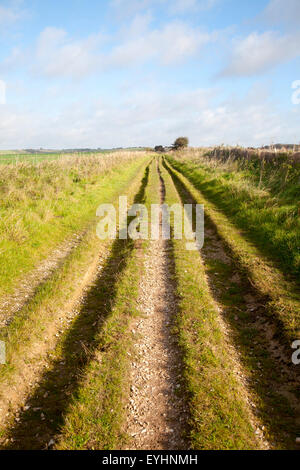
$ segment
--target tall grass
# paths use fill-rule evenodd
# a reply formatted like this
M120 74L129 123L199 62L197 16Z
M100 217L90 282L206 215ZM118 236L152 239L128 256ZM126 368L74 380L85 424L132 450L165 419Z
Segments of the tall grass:
M260 160L234 160L229 158L225 161L206 156L204 150L194 150L176 155L175 165L177 169L184 170L186 175L205 195L228 215L239 228L243 229L248 238L256 244L263 252L279 262L285 273L300 275L300 222L299 218L300 182L300 164L291 165L286 159L275 162L265 162L262 167Z
M71 360L74 369L66 382L76 385L83 363L79 356L85 357L87 350L93 343L92 339L97 330L94 322L100 319L100 311L92 307L86 298L100 302L99 298L103 299L103 315L111 303L111 283L103 281L101 266L105 266L111 255L112 240L99 240L96 234L96 223L89 226L79 244L45 282L40 285L31 299L14 317L7 327L1 331L1 338L6 344L6 365L0 369L0 391L2 424L0 431L0 441L4 431L8 423L12 424L13 415L27 395L31 401L35 396L35 391L39 389L39 380L44 388L43 378L48 378L48 373L51 369L55 376L53 388L53 403L48 396L46 408L54 404L54 421L49 426L55 426L61 417L58 411L59 406L65 407L68 402L68 394L64 385L60 387L56 384L61 384L69 370L66 364L62 372L58 370L60 362L64 360L64 356ZM122 171L118 179L112 173L102 186L101 203L109 201L118 206L118 194L127 194L130 202L138 188L149 157L137 159ZM22 436L22 449L34 435L35 446L45 436L40 432L38 440L36 436L38 423L34 415L34 424ZM106 290L104 295L99 297L99 288ZM58 397L58 389L64 397L61 402ZM55 354L62 357L57 365ZM119 272L119 264L116 268L116 276ZM39 425L48 423L42 421ZM50 387L53 382L48 382ZM85 306L89 305L88 311ZM75 348L70 351L71 346Z
M16 280L32 268L62 241L73 233L84 229L87 223L95 217L98 201L103 199L102 195L104 186L112 175L117 180L121 178L125 169L131 165L135 165L137 160L145 158L145 153L122 152L95 156L72 156L54 161L46 161L35 164L24 162L13 165L0 165L0 295L11 290Z

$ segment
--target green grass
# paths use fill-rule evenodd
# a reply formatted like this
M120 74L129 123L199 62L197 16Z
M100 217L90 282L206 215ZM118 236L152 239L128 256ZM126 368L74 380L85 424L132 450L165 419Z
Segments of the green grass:
M109 249L110 242L99 240L96 235L96 221L89 228L81 242L60 267L52 274L50 278L39 287L35 295L23 309L15 315L14 319L1 334L1 339L6 342L7 362L0 370L0 386L1 408L14 409L19 406L22 395L28 388L32 372L38 376L41 372L41 367L45 367L51 356L61 335L56 334L68 326L65 321L61 322L70 309L74 308L73 304L79 294L89 268L99 261L99 256L105 258L105 254ZM132 163L131 167L123 171L123 177L114 182L113 177L101 197L100 202L108 202L118 203L117 198L120 193L130 195L131 191L135 191L139 182L146 163L143 158ZM17 386L18 394L12 397L8 391Z
M0 267L0 296L12 290L18 279L25 276L27 272L31 270L55 248L68 237L77 232L83 231L90 222L94 220L98 204L109 201L111 194L136 171L139 165L148 158L145 154L136 153L116 153L111 155L96 157L73 157L68 159L42 163L35 165L27 163L21 163L12 167L8 165L2 167L0 177Z
M183 352L184 372L184 378L189 399L191 422L191 444L193 449L217 450L224 449L258 449L259 445L251 421L251 415L247 399L247 394L243 386L236 378L236 366L234 357L223 327L222 319L212 296L206 280L205 268L198 252L186 251L185 240L172 240L175 265L175 279L179 305L176 333ZM162 172L166 187L166 204L178 203L180 199L169 173L163 167Z
M298 287L287 275L283 275L276 264L269 258L265 257L262 252L255 244L248 241L247 236L248 232L239 230L225 214L225 212L220 211L220 206L211 201L212 198L208 197L206 190L203 194L201 179L198 178L197 170L191 170L188 163L184 163L168 158L168 160L172 165L172 172L187 188L196 202L205 206L205 213L213 223L221 237L225 242L242 271L246 272L258 292L267 299L266 303L267 311L280 326L279 330L282 337L289 344L300 336L300 303ZM174 169L179 168L180 172Z
M226 244L217 234L216 227L207 217L205 222L206 230L205 242L201 251L204 261L205 272L214 297L222 311L222 316L230 326L231 340L237 349L247 377L247 385L252 394L252 400L255 404L255 411L264 425L264 434L273 448L280 449L295 449L295 439L298 435L297 412L295 408L295 403L299 394L297 383L288 379L287 369L274 353L274 340L278 342L278 334L270 340L274 326L269 322L265 323L260 320L267 316L264 308L265 298L261 297L248 280L247 273L240 270ZM173 178L182 200L191 199L190 194L177 178ZM293 376L292 368L288 368L289 372ZM250 307L247 302L255 302ZM289 359L289 349L285 358Z
M286 274L300 276L300 224L299 211L300 189L300 165L292 166L285 161L275 164L266 162L262 172L259 161L243 161L223 163L213 159L209 159L193 153L191 158L187 156L169 159L174 167L185 175L208 199L214 203L242 230L249 240L255 243L264 254L275 260Z
M45 448L53 437L56 449L123 449L127 444L125 407L128 401L130 384L128 377L130 355L133 351L133 337L130 328L131 319L140 314L137 303L139 280L144 273L143 258L148 243L117 240L110 244L98 240L92 223L82 242L49 279L40 286L33 299L16 316L5 332L8 362L0 371L0 408L5 403L9 412L21 402L9 404L8 391L17 388L27 389L23 377L28 369L41 369L37 382L26 403L31 407L22 411L18 423L12 423L11 429L2 428L1 436L15 439L4 448ZM248 401L251 396L236 375L241 368L225 329L223 321L208 284L207 274L218 283L230 276L230 268L219 260L209 259L205 267L198 252L186 250L185 240L172 240L170 254L174 262L174 280L178 297L178 311L175 330L183 355L184 377L190 410L190 441L193 449L258 449L260 445L255 434L254 421ZM59 174L57 162L42 165L32 187L25 186L27 193L25 199L15 198L15 194L22 194L21 179L13 182L12 172L9 180L13 186L13 204L20 204L24 221L34 189L38 192L37 200L53 186L68 208L54 231L54 245L61 238L95 219L95 203L114 202L121 190L129 194L129 199L148 204L159 202L159 181L155 159L146 172L141 187L140 182L149 154L137 159L129 160L119 169L120 161L101 172L94 161L87 167L78 161ZM254 246L250 245L222 213L212 204L205 200L197 189L178 172L167 166L161 168L166 188L166 203L170 204L181 202L169 172L182 180L198 202L205 202L207 213L245 271L249 272L255 284L264 281L263 288L269 293L277 314L291 332L297 324L297 316L292 312L293 302L286 308L291 297L278 272L274 273L261 259ZM76 316L69 325L60 326L60 317L65 315L67 307L79 288L89 266L96 261L100 253L106 253L103 269L89 289ZM224 305L242 304L240 293L233 284L222 298ZM253 341L253 331L245 326L241 330L244 345ZM24 164L23 174L29 183L36 170ZM247 363L249 370L256 367L256 357L250 357ZM78 215L78 220L73 226L69 210ZM44 411L45 421L35 410L40 408ZM54 183L50 172L55 165ZM277 404L282 408L286 406L283 402Z
M130 358L128 354L132 349L132 335L128 327L131 319L139 314L137 301L139 278L143 274L142 257L142 246L138 257L136 248L132 242L127 244L123 243L122 249L119 242L114 262L118 261L118 276L112 270L110 274L114 279L114 294L111 298L112 308L108 310L102 322L101 329L95 339L97 346L92 359L84 371L84 375L77 392L73 395L71 403L66 412L64 421L61 425L60 434L57 445L57 449L79 450L88 449L118 449L126 438L124 427L126 402L129 396L128 368ZM104 279L105 284L99 287L97 294L97 305L101 305L107 299L107 286L110 279ZM100 309L100 316L105 313Z
M93 449L111 450L124 448L131 438L126 435L125 424L126 420L125 409L129 399L130 385L128 374L130 357L134 354L132 334L129 329L130 321L136 316L141 314L138 308L139 281L144 272L143 260L145 251L148 245L147 241L134 242L130 240L126 241L115 241L114 257L119 272L114 284L113 305L103 323L98 340L96 358L89 364L79 388L66 414L65 421L61 429L61 435L56 448L60 450L70 449L74 450ZM158 200L158 188L159 183L155 161L151 165L148 179L142 195L138 194L134 202L144 202L148 208L150 203ZM101 302L101 293L106 297L106 284L97 292ZM124 261L120 266L119 259Z

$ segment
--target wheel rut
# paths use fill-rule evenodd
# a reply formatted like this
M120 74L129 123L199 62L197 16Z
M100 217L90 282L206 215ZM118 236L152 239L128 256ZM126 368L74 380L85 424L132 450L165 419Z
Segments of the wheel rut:
M42 284L48 280L53 273L66 259L76 248L81 242L87 230L80 233L76 233L66 240L58 247L52 251L48 257L44 260L34 269L25 275L27 276L18 281L16 289L9 295L4 296L0 300L0 329L8 326L14 317L34 296L37 290Z

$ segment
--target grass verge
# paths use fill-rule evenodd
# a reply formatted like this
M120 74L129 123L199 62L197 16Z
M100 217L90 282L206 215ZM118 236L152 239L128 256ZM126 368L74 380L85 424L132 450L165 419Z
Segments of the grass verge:
M126 180L131 171L148 158L145 153L124 153L107 155L78 157L67 157L60 160L35 164L25 163L20 163L15 166L5 165L1 166L0 181L0 296L7 295L15 289L16 284L63 242L76 233L82 233L95 218L95 208L101 203L110 201L110 196L113 191L117 191Z
M63 265L40 287L32 300L17 314L12 322L2 333L1 339L6 342L7 350L7 364L2 366L0 372L0 396L2 412L4 416L9 409L14 410L32 387L34 382L44 367L48 367L52 352L56 346L61 333L70 326L72 319L68 317L68 312L72 310L76 301L82 294L82 289L89 282L102 259L106 259L110 243L97 239L95 225L89 230L80 244L65 261ZM112 203L121 190L132 195L132 191L136 191L146 164L144 161L139 161L124 173L123 177L119 182L119 186L111 185L107 192L99 202L107 202L107 197ZM130 183L130 191L127 190ZM75 316L79 313L75 311ZM2 430L5 435L5 429Z
M213 158L206 158L198 153L188 152L184 155L169 159L175 168L185 175L203 195L221 209L238 227L244 231L244 235L260 249L263 254L273 259L286 275L300 276L300 226L299 209L300 187L299 183L300 173L300 164L293 166L286 161L276 161L262 164L256 160L252 161L242 160L222 162Z
M234 256L242 271L248 275L250 281L261 295L267 298L266 304L268 307L267 311L280 326L280 333L289 346L296 339L300 338L300 302L298 289L294 282L287 279L268 258L268 261L255 246L245 239L243 235L214 204L207 199L193 183L180 172L175 169L175 164L173 159L168 158L168 167L172 174L184 184L196 202L205 205L205 213L213 223L221 237L225 242Z
M99 273L81 301L78 312L53 350L49 364L26 403L26 407L19 416L17 424L12 427L8 436L9 441L5 448L18 449L43 449L51 447L56 443L57 448L79 449L110 448L116 447L121 431L122 398L127 389L124 373L126 369L127 353L131 339L127 327L131 317L136 314L135 298L141 266L138 260L141 248L131 240L116 240L112 244L111 251ZM142 183L131 181L129 203L137 191L134 202L143 202L149 171L147 166Z

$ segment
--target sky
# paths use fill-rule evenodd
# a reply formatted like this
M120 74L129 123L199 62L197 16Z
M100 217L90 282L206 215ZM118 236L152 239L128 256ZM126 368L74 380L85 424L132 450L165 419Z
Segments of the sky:
M178 136L188 136L191 146L226 145L260 146L275 143L300 143L300 0L106 0L0 0L0 149L45 148L100 148L166 145L172 144Z

